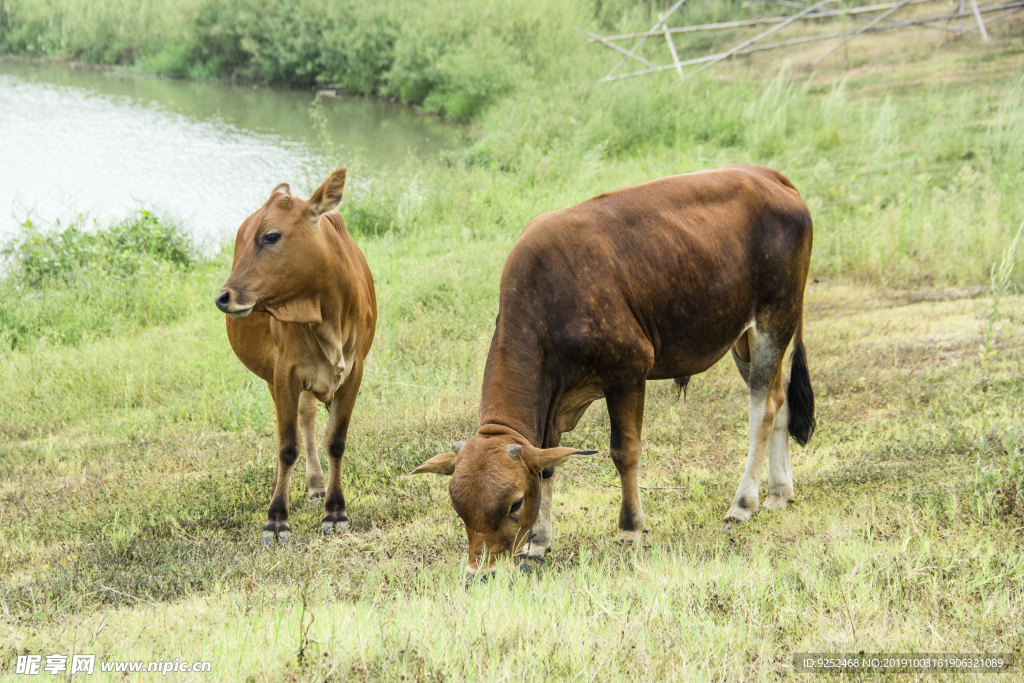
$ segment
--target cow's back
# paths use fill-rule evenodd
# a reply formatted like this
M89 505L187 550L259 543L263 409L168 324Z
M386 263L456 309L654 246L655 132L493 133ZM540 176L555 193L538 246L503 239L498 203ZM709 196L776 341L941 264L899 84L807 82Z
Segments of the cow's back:
M502 314L510 324L538 324L544 326L553 351L566 362L598 367L647 361L650 379L697 374L719 360L762 304L804 285L811 246L811 216L790 181L774 170L736 165L720 170L668 177L601 195L572 207L537 217L528 225L510 254L502 280Z

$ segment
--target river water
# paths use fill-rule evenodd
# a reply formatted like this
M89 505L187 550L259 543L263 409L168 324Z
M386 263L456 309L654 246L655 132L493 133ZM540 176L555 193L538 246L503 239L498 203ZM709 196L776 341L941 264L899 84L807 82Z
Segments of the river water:
M396 104L357 98L321 97L320 111L326 124L328 146L309 115L314 92L153 78L122 72L0 61L0 241L7 241L26 219L47 227L82 214L99 220L119 219L142 207L181 220L199 242L211 246L232 237L243 219L262 204L275 184L288 181L296 193L306 197L334 163L349 163L351 183L396 168L414 156L427 157L459 143L458 128Z

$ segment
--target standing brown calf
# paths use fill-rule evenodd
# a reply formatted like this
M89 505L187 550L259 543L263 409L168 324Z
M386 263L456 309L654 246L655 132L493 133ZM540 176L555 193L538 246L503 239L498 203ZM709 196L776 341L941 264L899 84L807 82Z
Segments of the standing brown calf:
M306 487L311 501L326 497L322 529L324 534L345 529L347 522L340 470L350 419L361 380L364 360L373 342L377 314L373 279L363 255L346 231L341 215L335 210L342 198L347 175L345 167L336 170L308 201L293 197L287 184L278 185L263 206L244 221L237 233L232 273L214 302L227 316L227 334L233 350L245 366L268 383L275 403L279 443L272 498L262 536L268 546L276 539L286 543L290 534L288 492L292 468L298 457L300 430L306 447ZM317 399L328 405L329 415L324 441L330 459L326 487L314 437Z
M618 538L634 542L647 527L637 482L646 380L673 379L683 387L690 376L707 370L730 351L750 391L749 448L746 469L726 521L746 521L758 510L759 483L766 454L769 460L767 509L781 510L794 498L787 432L804 444L814 429L813 399L802 338L803 296L812 246L812 218L791 182L771 169L734 165L724 169L669 177L598 196L568 209L544 214L529 223L510 253L502 275L497 323L485 367L478 434L412 470L452 475L449 496L469 535L469 574L477 573L484 550L493 560L507 552L543 557L551 543L551 507L554 468L578 450L558 447L561 434L572 430L591 402L605 397L611 425L611 457L620 476L622 493ZM794 341L792 378L788 385L781 367L789 342Z

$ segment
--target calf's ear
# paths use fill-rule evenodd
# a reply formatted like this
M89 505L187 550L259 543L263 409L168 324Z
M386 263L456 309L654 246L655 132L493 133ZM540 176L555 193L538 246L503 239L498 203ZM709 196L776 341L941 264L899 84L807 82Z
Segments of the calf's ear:
M414 474L433 473L451 476L454 471L457 458L457 454L453 452L435 456L414 469L408 474Z
M307 211L312 217L318 217L336 208L342 200L347 177L347 167L341 167L333 172L330 176L313 194L309 200Z
M597 451L583 451L571 448L563 447L555 447L557 448L539 449L535 450L529 461L529 465L530 469L539 472L549 467L559 465L571 456L578 455L592 455L597 453Z

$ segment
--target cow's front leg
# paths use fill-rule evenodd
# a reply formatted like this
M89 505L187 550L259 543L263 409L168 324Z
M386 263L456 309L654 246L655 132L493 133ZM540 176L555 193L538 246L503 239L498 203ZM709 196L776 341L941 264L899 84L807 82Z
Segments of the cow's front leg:
M305 478L307 495L314 506L320 504L325 496L326 488L324 476L319 458L315 427L317 406L317 400L311 392L305 391L300 394L298 409L299 426L302 436L306 452L305 469Z
M628 542L636 542L646 530L645 517L639 493L638 470L641 451L640 443L645 395L645 379L640 377L639 382L604 390L610 419L611 433L611 456L620 477L622 499L618 524L617 540Z
M343 532L347 528L348 520L341 480L341 466L346 447L347 431L361 380L363 361L357 358L352 372L331 400L327 429L325 435L325 443L328 454L328 477L325 504L325 514L322 520L322 530L324 535Z
M539 511L537 519L531 531L531 535L524 549L524 556L529 559L542 559L550 549L552 537L552 512L554 483L556 468L552 466L542 471L540 493L541 498Z
M290 537L290 528L288 524L289 508L288 494L292 469L298 457L298 406L301 389L288 373L275 373L274 394L279 442L278 455L274 481L274 490L268 512L268 517L262 533L262 540L267 546L272 545L276 538L281 544L287 543Z

